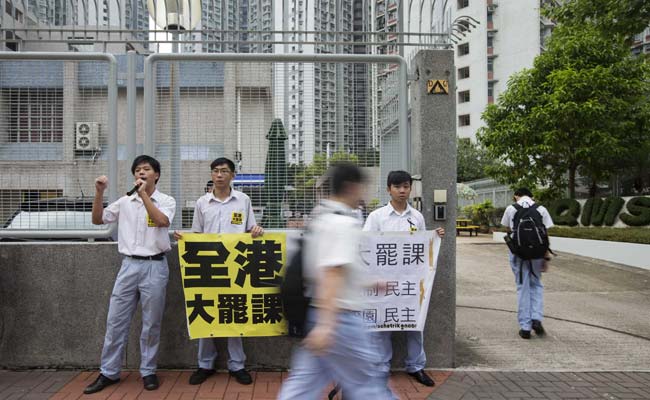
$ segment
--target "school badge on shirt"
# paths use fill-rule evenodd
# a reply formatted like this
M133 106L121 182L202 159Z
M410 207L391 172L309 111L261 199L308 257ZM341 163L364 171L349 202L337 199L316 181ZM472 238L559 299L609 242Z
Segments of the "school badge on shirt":
M231 224L237 225L241 225L243 222L243 213L239 212L233 212L231 218Z
M407 222L409 223L409 230L411 233L416 232L418 230L416 225L412 222L410 218L407 218Z
M149 227L156 227L156 225L155 223L147 213L146 215L146 219L148 228Z

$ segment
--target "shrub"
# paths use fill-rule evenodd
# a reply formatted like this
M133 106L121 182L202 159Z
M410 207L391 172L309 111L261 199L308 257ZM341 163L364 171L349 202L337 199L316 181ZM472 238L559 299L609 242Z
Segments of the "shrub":
M646 197L636 197L629 200L626 206L629 213L622 213L619 217L624 223L630 226L644 226L650 224L650 198Z
M491 216L491 226L499 226L501 222L501 220L505 212L506 207L499 207L494 209Z
M598 202L598 208L594 207L591 217L591 224L595 226L602 226L605 213L610 202L608 197L605 201L599 198L599 201L594 203L594 205ZM583 212L584 214L584 209Z
M492 222L494 218L494 214L496 210L493 206L491 200L485 200L484 202L464 207L463 211L468 218L471 219L474 224L481 225L493 226L497 225Z
M644 244L650 244L650 228L620 228L598 227L553 227L549 229L549 236L585 239L635 243ZM551 240L551 248L553 247L552 238Z
M619 197L609 197L604 200L597 198L588 199L583 208L581 219L582 225L587 226L591 225L596 226L602 226L604 222L608 227L613 225L624 203L623 199Z
M577 219L580 214L580 205L578 201L574 199L562 199L551 203L548 209L550 215L556 225L565 225L574 226L578 224L578 220Z
M596 207L600 207L600 203L603 201L599 198L589 198L585 203L582 209L582 213L580 221L581 225L586 226L591 225L592 215L592 211Z
M610 226L614 225L617 217L623 206L626 202L620 197L609 197L611 202L605 214L604 221L605 225Z

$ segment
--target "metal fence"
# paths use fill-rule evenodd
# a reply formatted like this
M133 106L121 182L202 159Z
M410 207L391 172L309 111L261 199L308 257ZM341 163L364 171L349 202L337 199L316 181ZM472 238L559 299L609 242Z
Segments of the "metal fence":
M319 183L328 164L337 160L349 160L363 166L371 181L364 208L375 206L386 199L382 180L389 169L408 167L407 136L406 68L403 58L394 56L329 55L216 54L156 54L147 58L145 65L145 150L160 159L169 172L160 181L160 188L168 191L177 199L177 217L174 228L189 228L194 201L203 194L210 175L210 162L221 155L236 162L237 174L234 187L250 195L259 221L268 228L289 228L301 226L317 199ZM384 74L399 75L400 90L373 87L371 68L381 67ZM391 107L381 108L375 94L389 92ZM374 107L380 116L391 111L392 118L384 118L384 125L372 119Z
M43 53L0 53L0 163L2 170L0 177L0 219L3 223L0 237L107 237L113 230L105 226L94 227L90 222L89 215L94 190L93 177L106 173L114 183L117 176L117 69L115 57L107 54ZM117 188L115 184L110 188L108 200L117 199Z
M105 0L101 2L86 0L63 1L45 0L7 0L0 3L0 43L15 51L51 51L54 46L59 51L96 51L123 53L128 47L143 52L160 52L164 45L179 43L188 51L249 52L271 52L274 45L289 43L313 46L353 45L360 46L386 46L388 42L395 50L399 47L410 46L433 48L447 48L470 28L468 22L461 27L451 22L432 31L435 18L435 1L419 2L420 15L411 14L414 2L388 0L388 14L385 3L378 2L373 17L369 3L353 7L353 1L342 1L340 10L333 10L333 5L298 1L292 7L282 6L283 17L279 19L274 10L281 4L266 0L243 2L235 0L202 0L197 11L190 1ZM383 14L413 19L417 16L420 20L404 23L407 29L398 32L396 23ZM316 26L309 30L306 15L315 12ZM150 26L150 14L161 18L154 29ZM376 18L376 31L371 30L370 18ZM166 4L177 10L163 10Z
M148 57L75 54L2 53L0 60L0 89L4 119L0 120L0 163L6 167L1 179L0 212L4 222L0 237L106 237L112 232L105 227L94 227L89 223L95 176L107 174L110 181L108 203L132 186L130 163L137 153L153 154L163 164L159 189L175 197L178 209L171 229L189 229L195 200L206 191L211 161L221 156L233 159L238 167L234 187L250 195L259 222L270 228L300 228L319 195L319 189L326 166L337 160L349 160L363 167L371 182L363 206L367 212L386 200L384 179L389 170L409 167L407 128L407 78L405 61L399 56L230 54L155 54Z

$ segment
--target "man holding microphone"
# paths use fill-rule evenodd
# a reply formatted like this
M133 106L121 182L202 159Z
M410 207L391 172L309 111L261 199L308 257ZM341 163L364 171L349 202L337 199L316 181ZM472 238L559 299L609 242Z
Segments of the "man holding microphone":
M142 329L140 339L141 360L140 369L145 390L156 390L159 386L156 369L162 318L169 272L165 253L171 249L168 229L174 217L176 203L174 198L157 191L156 184L160 176L160 163L150 156L141 155L134 160L131 169L135 179L135 193L123 196L105 208L103 206L103 195L108 185L108 178L102 175L95 180L95 196L92 208L92 223L98 225L118 222L118 251L124 257L113 288L109 305L105 338L101 359L100 375L94 382L85 388L84 393L89 394L101 391L106 387L119 382L124 351L128 336L130 324L139 301L142 309Z

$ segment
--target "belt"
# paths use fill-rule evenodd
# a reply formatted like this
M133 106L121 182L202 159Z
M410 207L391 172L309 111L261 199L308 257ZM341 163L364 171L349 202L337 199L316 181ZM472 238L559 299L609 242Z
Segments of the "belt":
M139 260L163 260L165 256L165 253L159 253L159 254L148 256L131 255L127 255L127 257L128 257Z

